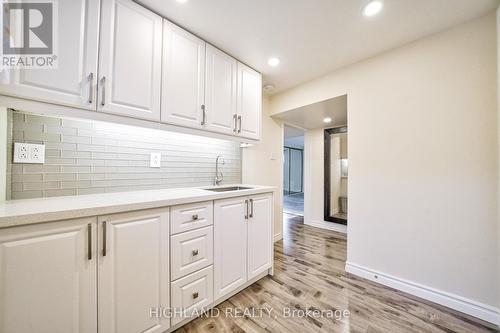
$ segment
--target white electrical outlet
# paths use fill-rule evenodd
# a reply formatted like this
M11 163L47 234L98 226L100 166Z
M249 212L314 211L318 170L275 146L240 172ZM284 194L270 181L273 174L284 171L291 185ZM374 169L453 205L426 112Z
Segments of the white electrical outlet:
M14 143L14 163L42 164L45 162L45 145L43 144Z
M150 167L153 168L160 168L161 166L161 153L151 153L150 156Z

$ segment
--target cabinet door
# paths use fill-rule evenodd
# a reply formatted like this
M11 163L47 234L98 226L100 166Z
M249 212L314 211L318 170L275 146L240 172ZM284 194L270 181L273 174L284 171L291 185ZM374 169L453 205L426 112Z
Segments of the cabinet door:
M206 58L206 96L205 100L206 104L206 124L205 128L212 131L228 134L233 134L236 130L236 106L237 80L237 61L228 55L210 45L207 45Z
M96 246L96 220L91 218L11 228L0 230L0 332L30 333L41 332L61 333L72 332L88 333L97 331Z
M99 218L99 331L110 333L162 332L169 328L170 320L162 316L161 307L169 307L169 278L168 267L169 263L168 246L169 232L168 209L161 209L113 215Z
M203 114L202 109L204 102L205 48L205 42L193 35L167 21L164 21L163 52L163 61L162 114L161 118L162 122L196 128L202 127Z
M262 81L261 74L238 62L238 92L237 101L238 121L238 131L241 136L251 139L260 139L261 116L262 100Z
M272 266L273 237L272 236L272 212L273 206L272 201L272 195L266 194L267 195L254 196L249 198L250 211L248 223L248 278L249 280L267 270Z
M100 0L75 0L71 1L58 1L58 42L56 50L58 61L58 67L54 69L5 70L0 73L0 94L8 95L57 104L96 110L96 90L98 46L99 9L100 5Z
M160 121L161 61L162 31L162 18L154 13L130 0L103 0L99 67L99 95L98 111L151 120Z
M247 281L247 223L245 218L246 210L246 198L233 198L235 199L220 200L215 202L214 207L214 299L216 300L223 296L228 294L243 284Z

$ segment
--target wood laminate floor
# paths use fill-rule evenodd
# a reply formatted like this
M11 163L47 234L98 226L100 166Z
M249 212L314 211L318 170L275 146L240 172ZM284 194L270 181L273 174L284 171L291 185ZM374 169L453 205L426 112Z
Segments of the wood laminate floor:
M217 306L220 315L209 318L199 318L181 328L177 332L363 332L369 333L394 332L498 332L494 326L458 312L346 273L344 269L346 258L346 239L345 235L304 225L301 217L285 215L283 240L275 244L275 276L266 277ZM298 310L330 310L326 316L317 318L313 314L303 317L288 317L294 308L298 316L304 313ZM336 320L330 316L336 310L349 310L350 316ZM236 310L243 311L255 311L256 317L247 312L244 316L235 316ZM260 316L258 309L266 309ZM267 314L270 308L271 314Z

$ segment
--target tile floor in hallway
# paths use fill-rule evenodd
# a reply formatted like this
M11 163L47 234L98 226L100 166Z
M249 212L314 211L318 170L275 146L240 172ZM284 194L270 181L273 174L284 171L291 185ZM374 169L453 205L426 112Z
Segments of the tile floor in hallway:
M272 309L272 316L231 318L222 315L217 318L198 318L177 331L179 332L292 332L296 333L311 332L363 332L367 333L404 332L422 333L427 332L499 332L491 325L466 315L412 296L354 276L345 272L346 250L347 241L345 235L304 225L302 217L285 214L284 229L284 240L275 243L275 276L266 277L217 306L221 314L228 308L263 308ZM285 309L349 310L351 316L341 319L304 317L300 318L289 318Z
M303 217L304 207L304 193L299 193L295 194L289 195L284 194L283 199L283 208L285 212L292 214L298 215L302 215Z

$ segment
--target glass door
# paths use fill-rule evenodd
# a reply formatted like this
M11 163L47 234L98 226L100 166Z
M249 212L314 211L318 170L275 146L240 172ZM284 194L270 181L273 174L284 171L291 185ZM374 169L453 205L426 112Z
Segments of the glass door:
M303 150L289 147L284 147L284 195L290 195L304 192L303 191Z

